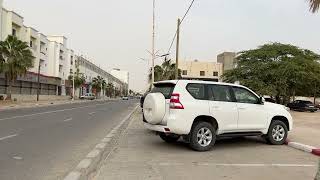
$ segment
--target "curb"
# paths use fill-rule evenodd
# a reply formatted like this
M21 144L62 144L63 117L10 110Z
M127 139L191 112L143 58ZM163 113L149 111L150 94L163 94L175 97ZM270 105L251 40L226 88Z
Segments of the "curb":
M93 150L88 153L86 157L82 160L80 162L75 168L64 177L64 180L87 180L92 178L98 170L99 168L103 163L104 159L106 159L116 145L118 140L128 125L132 116L137 110L139 106L137 105L129 115L127 116L116 126L97 144Z
M320 148L318 148L311 146L296 142L293 142L289 140L286 140L286 145L288 145L288 146L293 148L299 150L310 153L317 156L320 156Z

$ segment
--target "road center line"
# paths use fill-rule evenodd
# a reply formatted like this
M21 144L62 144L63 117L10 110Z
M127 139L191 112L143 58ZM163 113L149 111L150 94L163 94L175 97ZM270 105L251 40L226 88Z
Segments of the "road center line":
M1 141L11 138L18 136L18 134L12 134L14 135L10 135L0 138L0 142Z
M67 122L72 120L72 118L68 118L70 119L65 119L64 122Z
M109 104L107 103L103 103L105 104L101 104L91 105L78 107L66 109L57 110L53 111L49 111L37 113L24 115L16 116L5 118L0 119L0 121L8 120L13 119L25 117L29 117L37 115L40 115L53 113L67 111L78 109L86 108L88 107L99 106Z

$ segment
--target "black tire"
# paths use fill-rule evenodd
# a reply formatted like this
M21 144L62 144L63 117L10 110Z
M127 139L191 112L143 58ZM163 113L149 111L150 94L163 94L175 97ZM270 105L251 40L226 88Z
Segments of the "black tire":
M178 141L180 137L179 135L174 134L170 134L160 133L159 135L161 139L168 143L174 143Z
M277 120L273 120L275 121L272 121L269 127L268 133L266 137L267 142L272 145L283 145L285 142L287 138L288 134L288 128L285 123L282 123L284 122ZM277 135L274 139L273 134L273 130L277 127L282 127L283 131L284 135L283 133L283 138L281 139L276 140L278 139L276 139ZM281 132L280 134L282 134Z
M198 151L207 151L211 149L214 145L216 140L216 131L214 127L210 123L206 122L200 122L202 121L195 123L192 127L190 134L190 144L189 144L192 149ZM199 131L203 128L205 128L211 132L211 138L212 136L210 143L206 145L205 144L201 145L199 142L197 135Z

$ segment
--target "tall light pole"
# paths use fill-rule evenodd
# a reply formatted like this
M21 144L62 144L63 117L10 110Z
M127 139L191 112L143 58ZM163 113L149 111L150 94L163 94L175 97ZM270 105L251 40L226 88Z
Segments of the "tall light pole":
M152 84L153 84L155 79L153 78L155 78L154 73L155 56L155 0L153 0L153 13L152 28L152 54L151 52L152 59L151 57L152 63Z
M175 67L176 65L175 70L175 79L178 79L179 73L178 74L179 70L179 66L178 68L179 62L179 45L180 41L179 43L180 37L180 26L181 22L179 18L178 20L177 25L177 32L176 30L177 34L177 38L176 41L177 39L176 46L176 63Z
M73 84L72 87L72 101L76 100L75 99L75 71L73 66L73 71L72 84Z

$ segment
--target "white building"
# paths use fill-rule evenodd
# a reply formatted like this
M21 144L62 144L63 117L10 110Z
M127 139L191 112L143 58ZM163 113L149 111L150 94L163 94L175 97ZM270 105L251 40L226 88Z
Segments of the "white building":
M80 73L82 73L85 75L86 83L81 89L81 94L92 92L92 88L90 85L90 84L92 81L92 79L98 76L103 77L101 78L105 79L106 83L112 83L116 89L121 90L119 91L126 90L127 90L127 84L123 82L109 73L104 70L88 60L82 56L76 56L76 68L78 68Z
M112 75L120 80L126 84L127 84L128 87L129 87L129 72L127 71L123 71L119 69L118 69L114 68L116 69L111 70L110 74L111 72L111 76ZM129 91L129 88L126 88L128 89Z
M38 88L38 72L40 69L40 93L47 95L71 95L72 82L67 81L69 76L75 71L76 59L74 51L67 46L67 38L63 36L47 36L38 32L35 28L24 26L24 18L17 13L3 8L3 0L0 0L0 40L3 41L10 35L16 36L21 41L27 42L35 58L33 67L29 69L26 76L18 78L13 87L13 94L19 94L36 95ZM93 77L102 76L107 82L111 82L120 90L126 88L125 84L118 79L111 75L94 64L81 57L79 62L84 64L80 64L80 71L86 75L86 80L87 84L91 83ZM0 73L0 94L5 94L6 92L7 83L4 79L4 75Z

